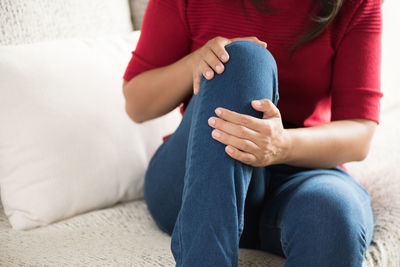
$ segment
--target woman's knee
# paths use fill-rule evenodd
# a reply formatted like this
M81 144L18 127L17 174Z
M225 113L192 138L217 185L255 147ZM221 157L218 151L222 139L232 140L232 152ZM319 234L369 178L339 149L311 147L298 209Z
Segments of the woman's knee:
M329 259L333 262L330 258L330 251L335 251L341 262L348 262L349 266L354 266L349 262L361 261L369 243L368 236L372 227L370 223L371 216L370 211L369 201L361 202L357 196L358 192L353 188L351 183L346 182L337 177L330 177L325 179L311 179L303 184L297 191L291 199L287 207L286 217L282 220L288 223L288 227L285 227L282 238L284 248L289 254L296 250L296 246L305 246L314 251L314 255L315 259L320 259L320 263Z
M266 73L270 72L273 73L277 71L277 65L275 60L270 51L259 44L252 41L244 40L238 40L240 41L235 41L225 46L225 48L229 55L234 57L233 61L229 60L228 62L234 62L231 64L236 64L240 63L239 66L234 67L244 67L247 69L252 68L256 66L263 69Z
M278 100L277 77L277 66L274 58L270 52L261 45L251 41L243 40L230 43L225 47L229 55L229 60L225 64L224 72L215 75L213 79L207 80L203 76L201 82L200 95L211 95L213 99L217 98L226 97L234 101L240 101L249 105L252 100L257 99L268 98L276 104Z

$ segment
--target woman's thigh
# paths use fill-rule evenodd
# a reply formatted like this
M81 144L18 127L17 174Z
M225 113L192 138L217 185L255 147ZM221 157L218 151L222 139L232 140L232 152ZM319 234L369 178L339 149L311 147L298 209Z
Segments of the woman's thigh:
M222 75L217 75L214 79L209 81L202 78L201 90L198 95L193 95L185 111L182 121L175 132L160 146L150 161L145 177L144 193L148 208L155 221L162 230L171 234L182 204L182 196L184 189L184 179L187 165L187 154L190 131L194 121L204 121L204 125L196 128L196 133L204 134L204 139L210 144L209 151L202 150L200 157L196 157L199 161L204 159L214 164L213 157L217 153L223 152L222 156L227 157L223 149L224 145L211 138L212 129L207 123L208 112L214 114L214 108L220 106L242 113L262 118L262 112L254 110L251 106L251 100L265 98L271 99L275 104L279 98L277 88L276 64L271 54L261 46L249 41L239 41L226 46L231 55L231 59L226 65L226 69ZM257 225L256 217L259 213L264 199L264 184L262 171L254 171L255 179L245 178L251 181L249 185L251 196L246 201L244 209L244 224ZM234 183L240 197L241 197L240 184L246 183ZM245 237L252 229L248 226L244 234ZM263 52L254 59L248 57ZM215 177L217 173L214 169L210 169ZM240 205L239 214L242 209L241 201L237 200ZM192 168L199 168L198 164ZM202 142L202 148L206 147ZM208 166L205 164L199 167ZM252 242L248 240L244 243Z
M177 129L161 144L152 157L146 170L144 184L144 197L149 211L159 228L171 235L181 205L184 182L185 166L188 139L194 103L197 100L195 94L191 99L187 106L182 119Z
M182 196L186 163L187 145L191 119L193 112L193 107L196 100L197 96L193 95L186 109L181 122L175 132L165 140L155 152L150 161L145 175L144 190L144 196L150 213L159 228L168 234L172 233L182 202ZM255 167L252 173L252 177L248 189L245 203L244 220L244 229L240 241L240 247L255 248L258 244L258 222L264 202L265 192L268 182L268 172L265 168L259 167Z
M187 145L193 109L197 96L193 95L186 109L181 122L175 132L165 140L155 152L150 161L145 175L144 188L144 196L149 211L159 228L168 234L172 233L182 202L182 193L183 191L187 149ZM248 193L245 201L244 228L240 242L240 247L254 248L258 240L258 233L257 228L259 217L264 201L265 189L268 182L266 169L261 167L254 168L248 189Z
M262 211L259 223L260 249L273 252L287 258L286 266L361 266L363 255L371 241L373 230L373 218L369 193L351 176L340 168L324 169L307 169L282 165L271 167L271 186Z

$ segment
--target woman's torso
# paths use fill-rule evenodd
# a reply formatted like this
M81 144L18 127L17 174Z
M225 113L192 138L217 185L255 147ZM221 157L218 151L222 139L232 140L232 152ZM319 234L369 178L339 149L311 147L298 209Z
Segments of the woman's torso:
M185 15L192 38L191 52L201 47L209 40L217 36L229 38L249 36L255 36L269 44L267 48L277 61L279 92L280 98L278 106L286 126L311 126L330 121L330 87L332 68L332 61L335 51L335 41L331 28L315 39L305 44L290 56L290 51L295 44L298 37L310 29L310 16L315 13L315 1L305 0L300 2L295 0L273 1L271 5L279 11L275 14L262 14L248 1L243 1L248 15L246 17L239 3L235 1L224 1L207 0L203 1L188 1Z

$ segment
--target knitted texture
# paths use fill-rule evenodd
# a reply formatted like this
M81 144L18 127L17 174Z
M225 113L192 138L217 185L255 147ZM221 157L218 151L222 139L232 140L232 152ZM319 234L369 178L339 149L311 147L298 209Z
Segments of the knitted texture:
M23 232L12 230L1 208L0 219L0 266L15 266L19 265L44 266L173 266L174 262L170 249L170 236L159 230L149 214L144 200L138 200L83 214L45 227ZM365 162L348 164L348 169L367 189L371 193L375 224L375 229L372 243L367 252L363 267L398 267L400 262L400 203L400 169L392 167L396 162L400 162L400 154L391 152L389 157L389 151L400 151L400 142L398 138L400 131L400 126L396 120L400 115L400 108L384 114L380 125L377 130L370 154ZM284 259L271 254L256 250L240 249L239 258L240 266L265 266L270 267L283 266Z
M293 5L288 1L273 1L270 6L279 10L275 15L262 14L248 1L244 1L246 14L236 1L216 1L212 0L196 1L174 0L150 0L146 9L141 28L141 36L125 72L124 79L128 81L140 73L152 69L172 64L183 57L201 47L210 40L218 36L229 38L248 36L255 36L268 43L268 49L276 60L278 71L279 97L278 106L285 127L297 127L321 125L332 120L339 120L361 118L379 121L380 93L380 68L381 7L380 0L367 0L345 1L339 16L319 37L302 46L290 57L290 50L297 37L295 33L308 28L311 12L315 7L315 0L306 1L301 5ZM189 99L181 100L186 108Z
M398 122L400 115L400 106L397 100L397 107L390 110L386 110L382 115L381 125L377 127L375 135L371 145L370 153L366 160L360 163L357 162L346 164L351 174L368 190L371 195L371 201L373 210L375 227L371 246L369 248L366 256L367 262L365 266L388 267L400 267L400 226L400 170L397 166L400 161L400 141L398 137L400 136L400 126Z
M99 210L74 217L70 219L41 228L23 232L12 230L3 213L0 214L0 238L1 242L0 257L0 266L116 266L174 266L174 260L170 251L170 237L159 230L148 213L145 202L141 200L117 205L107 209ZM240 266L280 266L284 261L280 258L265 252L245 249L240 250Z
M128 1L124 0L70 0L66 1L60 0L0 0L0 45L9 45L57 39L61 39L73 37L88 37L111 33L120 33L132 31Z
M170 237L158 229L151 217L143 200L139 200L117 205L116 206L87 213L44 227L25 232L12 230L0 203L0 266L173 266L174 262L170 249ZM124 32L132 30L126 0L70 0L66 1L56 0L0 0L0 44L32 43L37 41L82 36L95 36L103 33ZM371 194L375 223L375 229L372 243L367 252L364 267L400 267L400 169L396 167L400 159L400 142L398 138L400 131L398 120L400 116L400 108L397 100L397 109L385 110L381 118L381 124L377 129L369 157L363 163L353 163L346 165L351 173L364 185ZM253 250L240 249L239 258L240 266L283 266L284 260L272 254ZM148 0L131 0L135 29L139 29Z

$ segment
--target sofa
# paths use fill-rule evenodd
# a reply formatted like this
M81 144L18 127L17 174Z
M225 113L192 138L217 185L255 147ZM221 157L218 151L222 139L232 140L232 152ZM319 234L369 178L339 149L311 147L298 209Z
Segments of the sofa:
M174 266L174 260L170 250L170 236L160 230L152 219L142 196L136 199L128 201L119 201L110 205L86 211L52 223L24 231L13 229L1 205L0 209L0 266ZM400 80L394 75L399 59L384 50L382 89L385 95L382 100L381 119L372 143L370 153L365 161L345 164L349 171L371 194L375 225L373 240L365 256L364 266L400 267L400 170L397 166L400 162L400 126L398 122L400 115ZM67 1L55 0L0 0L0 46L9 46L61 39L112 36L135 31L140 35L140 26L147 3L147 0L71 0ZM270 253L248 249L239 249L239 266L283 266L284 259ZM387 15L387 32L395 32L395 24L389 24L397 18L391 6L395 3L384 3L389 6L384 8ZM146 166L150 157L160 143L160 137L166 132L160 132L152 139L147 141L153 144L142 164L142 171ZM178 108L168 114L169 131L178 125L181 117ZM387 33L384 37L384 48L394 52L395 45ZM156 121L149 124L162 124ZM0 72L0 79L5 74Z

